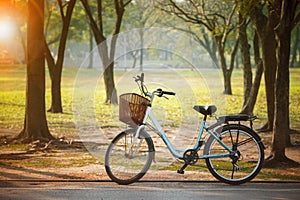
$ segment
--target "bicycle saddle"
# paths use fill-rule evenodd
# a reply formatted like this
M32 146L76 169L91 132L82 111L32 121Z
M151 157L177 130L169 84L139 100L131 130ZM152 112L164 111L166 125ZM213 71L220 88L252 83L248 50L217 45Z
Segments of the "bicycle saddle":
M198 112L204 115L211 115L217 111L217 109L215 105L205 106L197 105L196 104L193 108Z

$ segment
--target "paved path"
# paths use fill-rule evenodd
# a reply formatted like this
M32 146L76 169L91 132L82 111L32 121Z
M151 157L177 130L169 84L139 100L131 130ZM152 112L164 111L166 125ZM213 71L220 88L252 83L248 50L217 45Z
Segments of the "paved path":
M20 199L24 200L41 199L45 200L50 199L70 199L74 200L79 199L104 199L115 199L129 199L133 200L137 199L141 200L170 199L194 199L201 200L212 199L216 200L223 199L242 199L265 200L277 199L294 200L298 200L300 195L300 183L256 183L252 182L243 185L235 186L214 182L140 182L127 186L121 186L111 182L46 182L2 181L0 183L0 199Z

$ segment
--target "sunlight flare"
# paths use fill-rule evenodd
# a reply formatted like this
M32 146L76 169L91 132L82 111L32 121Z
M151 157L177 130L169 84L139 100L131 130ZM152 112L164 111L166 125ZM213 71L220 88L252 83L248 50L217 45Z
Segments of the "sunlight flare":
M1 40L8 39L12 37L14 31L13 30L13 23L8 20L0 20L0 38Z

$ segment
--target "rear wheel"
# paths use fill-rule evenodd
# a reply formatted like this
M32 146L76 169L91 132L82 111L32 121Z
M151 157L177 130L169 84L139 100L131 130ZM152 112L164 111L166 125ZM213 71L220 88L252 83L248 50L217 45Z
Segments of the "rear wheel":
M206 164L209 170L214 177L223 182L231 184L241 184L249 181L255 177L259 172L262 166L264 159L264 148L260 138L258 136L253 130L245 126L233 124L227 125L218 129L216 132L219 133L219 138L230 148L235 152L227 157L217 158L206 158ZM204 155L219 154L223 154L229 152L212 136L210 136L207 141L204 150Z
M145 132L141 132L140 135L134 143L133 143L136 130L131 129L120 133L113 140L109 146L106 152L105 161L105 168L108 175L113 181L119 184L130 184L137 181L145 175L151 164L154 156L154 149L152 140L149 135Z

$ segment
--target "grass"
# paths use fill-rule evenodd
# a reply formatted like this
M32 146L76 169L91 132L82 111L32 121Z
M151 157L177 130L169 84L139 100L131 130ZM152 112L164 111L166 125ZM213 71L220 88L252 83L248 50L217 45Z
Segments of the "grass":
M149 88L153 89L157 87L168 87L165 89L170 89L177 93L175 98L171 97L169 101L162 99L157 99L156 104L157 111L164 111L165 125L170 126L178 126L184 118L190 115L195 115L197 118L197 113L191 110L193 103L207 105L211 103L219 103L210 97L211 92L206 80L202 78L203 74L193 71L186 70L175 74L156 72L146 72L146 79L151 80ZM0 128L7 129L22 130L25 111L25 97L26 81L25 66L20 65L14 66L0 66L0 81L1 85L0 92ZM47 113L48 124L51 132L59 134L76 133L74 125L74 118L72 109L74 93L74 85L76 81L77 68L64 68L62 83L62 98L64 114L57 114ZM97 86L94 98L94 111L98 121L101 126L111 126L120 125L118 122L118 108L115 106L109 106L104 104L105 98L102 79L95 81ZM290 70L290 118L291 128L300 129L300 117L299 113L300 107L300 68L294 68ZM243 84L242 70L234 70L232 77L232 85L233 95L219 96L226 103L225 112L220 112L217 114L230 113L237 113L241 110L243 99ZM266 119L266 104L264 86L264 81L262 80L261 86L254 112L259 118L258 122L263 123ZM135 84L131 75L136 75L136 71L128 75L129 72L117 71L115 77L119 94L126 91L127 87L122 87L123 81L131 82ZM47 73L46 107L50 108L50 81L49 76ZM180 78L180 82L171 78L175 76ZM130 85L129 93L131 88L138 89Z

